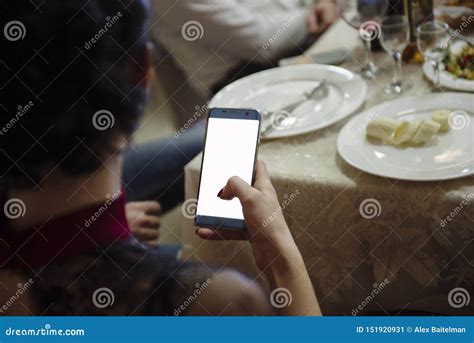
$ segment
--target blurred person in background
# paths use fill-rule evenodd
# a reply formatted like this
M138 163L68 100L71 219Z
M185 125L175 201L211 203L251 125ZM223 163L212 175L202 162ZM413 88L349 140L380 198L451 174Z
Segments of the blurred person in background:
M176 64L185 74L191 85L198 93L208 95L216 92L232 81L258 71L276 66L279 59L300 54L339 17L339 10L334 0L319 0L315 2L300 0L265 0L259 1L247 0L152 0L155 16L152 32L154 39L172 55Z
M133 236L141 242L156 246L160 237L159 233L162 215L171 210L184 200L184 167L203 149L205 128L205 119L191 127L170 137L139 144L131 144L124 150L124 161L122 169L122 183L126 197L126 216ZM178 251L180 246L166 247Z

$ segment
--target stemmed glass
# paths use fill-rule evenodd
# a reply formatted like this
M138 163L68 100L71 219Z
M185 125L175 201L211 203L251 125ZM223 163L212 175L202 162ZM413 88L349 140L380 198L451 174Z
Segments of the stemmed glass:
M406 16L398 15L391 15L383 18L381 25L381 37L380 41L383 48L394 58L395 66L393 78L390 84L384 88L385 93L397 95L403 92L401 77L402 60L401 56L404 49L407 46L409 38L409 24Z
M388 7L388 0L337 0L342 12L342 17L346 23L359 30L359 34L365 45L365 63L361 68L360 75L367 79L373 79L378 69L373 61L371 50L371 42L380 36L380 21L382 17L386 12Z
M448 24L440 21L429 21L417 27L417 43L420 51L426 59L430 62L433 67L434 75L434 91L440 91L440 69L439 71L440 64L448 53L450 45L450 36Z

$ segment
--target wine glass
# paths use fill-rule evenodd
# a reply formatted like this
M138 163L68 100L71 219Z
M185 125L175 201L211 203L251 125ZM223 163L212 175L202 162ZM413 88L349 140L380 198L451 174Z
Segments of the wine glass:
M395 64L395 66L393 78L390 84L384 88L385 93L394 95L401 94L403 91L401 76L402 60L401 55L408 43L409 37L409 25L407 17L402 15L390 15L382 18L381 29L381 37L380 42L385 51L393 57Z
M365 62L361 69L360 73L363 78L369 79L373 79L378 69L373 61L371 50L371 42L380 36L380 21L383 15L386 13L388 6L387 0L338 0L338 3L341 9L343 20L351 26L359 30L359 34L365 45Z
M450 45L449 25L441 21L429 21L422 24L417 27L417 43L420 51L426 59L430 62L433 67L434 75L434 91L440 91L440 72L439 70L440 64L448 53Z

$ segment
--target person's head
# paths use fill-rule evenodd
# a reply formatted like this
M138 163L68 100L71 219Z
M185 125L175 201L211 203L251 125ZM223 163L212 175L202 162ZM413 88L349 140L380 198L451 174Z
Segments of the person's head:
M147 28L148 2L144 0L113 1L109 0L50 0L39 3L28 0L1 0L0 5L0 66L0 179L8 184L32 186L54 169L71 175L92 173L116 149L118 138L129 137L136 127L147 99L149 69L151 61Z

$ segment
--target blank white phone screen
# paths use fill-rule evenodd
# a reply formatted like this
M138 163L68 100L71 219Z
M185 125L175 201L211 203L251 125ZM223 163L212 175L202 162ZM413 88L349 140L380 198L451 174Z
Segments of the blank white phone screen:
M217 195L220 190L227 184L228 179L234 176L238 176L250 184L252 180L256 148L259 126L259 120L216 118L210 117L208 124L207 135L203 161L199 197L196 213L197 215L236 219L243 219L242 207L237 197L230 201L220 199Z

